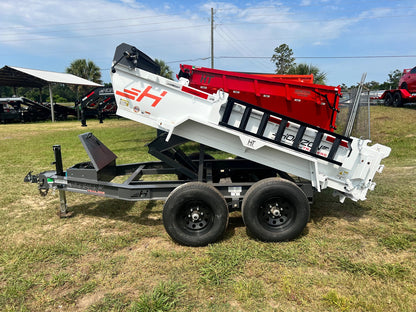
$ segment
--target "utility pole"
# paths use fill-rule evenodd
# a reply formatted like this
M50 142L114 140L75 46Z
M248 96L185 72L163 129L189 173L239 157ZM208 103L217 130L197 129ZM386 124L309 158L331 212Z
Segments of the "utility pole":
M211 8L211 68L214 68L214 10L215 9Z

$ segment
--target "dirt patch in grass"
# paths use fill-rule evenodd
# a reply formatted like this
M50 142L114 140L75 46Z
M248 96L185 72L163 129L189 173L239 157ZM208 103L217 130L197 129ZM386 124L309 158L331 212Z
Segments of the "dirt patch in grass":
M88 307L89 307L101 301L107 293L106 291L98 291L100 292L96 292L87 295L78 300L75 306L75 311L86 311Z

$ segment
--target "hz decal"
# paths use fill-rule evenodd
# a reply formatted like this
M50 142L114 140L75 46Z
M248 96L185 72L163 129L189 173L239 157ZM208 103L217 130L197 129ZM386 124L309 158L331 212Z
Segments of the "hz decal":
M152 99L154 102L150 105L155 108L158 104L167 93L167 91L163 91L158 95L151 94L150 91L152 88L152 86L148 86L142 91L134 88L128 89L124 89L124 92L116 90L116 94L135 101L139 102L143 101L141 100L146 97Z

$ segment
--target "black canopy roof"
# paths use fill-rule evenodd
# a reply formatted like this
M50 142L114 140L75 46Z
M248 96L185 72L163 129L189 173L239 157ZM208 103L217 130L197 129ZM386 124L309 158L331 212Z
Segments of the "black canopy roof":
M61 73L48 71L29 69L9 66L5 66L0 69L0 85L6 86L17 87L29 87L40 88L48 85L52 83L59 83L76 85L95 86L101 86L101 85L82 78L76 76L71 74Z

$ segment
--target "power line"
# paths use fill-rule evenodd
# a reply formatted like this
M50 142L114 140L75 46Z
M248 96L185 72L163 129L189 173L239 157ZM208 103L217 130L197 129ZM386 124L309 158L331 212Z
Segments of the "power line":
M0 33L0 35L6 36L27 35L35 35L56 33L73 32L85 30L89 30L91 31L97 28L100 32L101 31L105 29L114 29L114 26L106 26L108 27L97 26L96 28L92 27L84 28L73 28L57 30L47 30L43 31L27 32L17 32L8 34L6 33ZM183 19L179 20L172 20L160 22L141 23L135 24L129 24L120 26L124 29L131 27L141 26L156 25L165 24L170 23L168 24L179 22L183 22Z
M212 58L209 56L205 57L204 57L189 59L180 60L165 62L167 64L175 63L192 62L202 60L207 60ZM217 58L219 57L214 57Z
M284 4L280 3L280 5L271 6L255 7L247 7L240 10L257 10L283 8L281 7L288 8L289 6ZM302 8L317 7L323 8L324 4L321 2L312 3L307 5L298 4L294 4L292 0L291 2L290 0L290 7ZM334 5L333 2L328 2L329 4L330 5L326 5L328 7L343 7L347 4L352 4L352 7L356 7L356 3L355 5L354 2L360 2L358 3L363 4L363 0L350 0L345 2L344 2L342 6L340 5ZM216 8L217 11L228 11L235 10L235 8ZM366 0L365 2L366 4L372 2L377 2L377 4L380 4L381 0ZM403 0L384 0L384 2L390 1L391 2L403 2Z
M14 42L27 41L50 40L56 40L70 38L76 38L99 37L103 37L107 36L127 34L146 33L152 32L167 31L194 28L205 27L208 25L191 25L193 26L188 26L174 27L151 30L132 31L124 32L102 33L90 35L75 35L55 37L32 38L14 39L0 40L0 43L5 42Z
M90 21L92 20L77 22L62 23L50 24L40 24L32 25L29 27L34 28L39 28L50 27L74 25L87 24L93 24L105 22L118 22L123 21L134 20L152 18L164 17L169 16L169 17L172 15L164 14L162 15L146 16L140 17L142 16L139 16L132 18L107 19L103 20L103 19L96 20ZM0 30L5 29L18 29L22 28L24 29L28 27L26 26L10 26L8 27L0 27Z
M416 55L375 55L373 56L369 55L367 56L294 56L294 58L299 59L357 59L376 58L412 58L416 57ZM272 57L260 56L219 56L215 58L232 59L239 59L237 58L243 59L247 58L258 59L269 59Z
M295 59L370 59L375 58L373 59L382 58L416 58L416 55L378 55L374 56L298 56L294 56ZM215 59L271 59L271 57L267 56L216 56ZM168 63L176 63L193 61L209 59L211 57L205 57L201 58L188 59L182 60L165 62Z
M87 30L91 33L93 31L97 31L97 35L92 36L108 35L115 34L113 33L108 33L102 34L102 30L113 29L115 28L112 25L107 27L87 28L76 28L63 30L49 30L34 32L22 33L24 32L7 34L5 33L0 33L0 35L4 37L9 36L30 36L34 35L43 36L41 35L47 36L57 34L57 39L66 38L71 34ZM145 30L145 26L150 26L166 24L171 24L184 21L182 20L171 20L169 21L160 22L156 22L141 24L136 24L124 25L121 27L124 31L128 28L138 28L143 29L143 33L145 31L153 32L154 31L159 31L160 29L150 29ZM27 39L6 39L0 40L2 42L12 41L29 40L38 40L35 38L31 38ZM85 36L89 37L91 35L73 35L77 37L81 37ZM190 28L194 27L198 27L198 25L194 26L185 26ZM39 38L40 41L43 38Z
M377 16L355 17L346 18L324 19L320 19L302 20L280 21L275 21L255 22L251 22L245 21L233 23L225 23L222 25L240 25L245 24L243 25L251 24L249 25L264 24L283 24L304 23L326 22L344 21L355 20L377 19L381 19L386 18L386 19L395 18L412 17L416 16L416 15L397 15L393 16L389 15L391 16Z
M224 39L224 42L230 42L234 45L236 50L243 56L247 56L252 55L254 54L252 50L248 47L240 42L240 41L236 40L236 35L224 26L223 25L220 27L218 27L218 30L222 30L220 31L229 39L224 38L220 32L217 33ZM252 61L253 65L258 65L262 67L263 68L267 68L267 66L265 65L263 60L259 61L261 60L256 59L256 62ZM229 32L230 34L227 33Z

